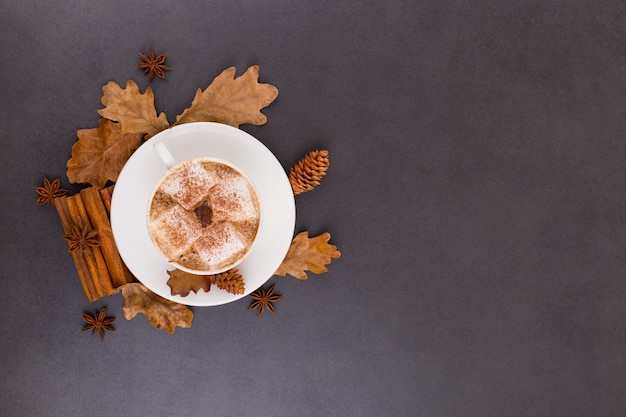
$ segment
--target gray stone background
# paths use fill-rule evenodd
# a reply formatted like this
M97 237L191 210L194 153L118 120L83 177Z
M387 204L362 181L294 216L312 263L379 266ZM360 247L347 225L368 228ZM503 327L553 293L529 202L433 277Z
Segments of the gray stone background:
M2 287L0 294L1 361L0 414L4 416L419 416L594 417L626 415L626 227L626 11L623 1L465 1L461 0L317 1L289 0L255 1L1 0L0 5L0 93L1 187L0 200ZM312 148L329 149L332 166L320 187L297 198L297 231L329 232L342 254L325 273L302 282L289 277L269 279L281 296L275 315L258 316L247 310L249 299L214 308L194 308L194 324L171 335L150 326L142 315L128 322L122 315L122 295L86 302L54 208L37 206L35 189L45 177L60 178L72 193L81 187L69 184L64 172L78 129L97 127L102 85L132 79L154 90L157 110L167 112L170 122L225 68L236 65L239 75L254 63L260 65L260 80L277 86L281 95L265 112L269 122L263 126L241 126L274 152L286 170ZM118 319L104 342L81 332L81 313L105 307ZM149 81L136 67L140 50L168 54L168 78Z

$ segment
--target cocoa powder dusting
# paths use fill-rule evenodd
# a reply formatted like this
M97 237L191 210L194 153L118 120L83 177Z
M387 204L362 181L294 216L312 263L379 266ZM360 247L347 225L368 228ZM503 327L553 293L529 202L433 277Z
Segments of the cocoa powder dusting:
M212 223L212 211L209 205L207 200L204 200L200 206L196 207L193 211L197 218L201 223L203 229Z

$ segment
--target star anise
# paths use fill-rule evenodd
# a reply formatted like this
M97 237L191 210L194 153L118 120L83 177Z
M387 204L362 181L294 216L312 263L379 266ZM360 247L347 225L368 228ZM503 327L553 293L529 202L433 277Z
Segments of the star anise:
M93 230L88 226L79 227L75 224L71 224L71 233L64 235L64 239L68 242L69 246L68 251L71 252L77 250L83 251L89 247L96 247L100 246L98 239L96 237L97 231Z
M273 313L275 313L273 302L277 301L283 297L279 295L274 295L274 283L270 288L266 290L262 287L261 287L252 293L251 296L254 300L251 304L248 309L251 310L257 308L258 310L257 315L260 317L263 312L267 309Z
M58 178L51 182L46 177L44 180L43 187L36 187L35 189L39 196L37 200L37 205L52 204L54 198L59 197L65 195L68 191L60 187L60 179Z
M114 332L115 328L110 324L116 319L113 317L107 317L106 315L107 311L104 307L100 312L96 312L93 316L88 314L83 314L81 315L85 322L87 323L82 329L83 332L91 330L92 331L92 335L98 332L102 342L105 336L105 331L109 331Z
M139 54L143 61L136 67L139 69L144 69L144 74L149 74L149 79L151 81L155 74L160 78L163 79L165 78L165 71L169 71L172 69L165 65L166 54L162 54L156 57L151 47L149 50L149 55L146 55L140 52Z

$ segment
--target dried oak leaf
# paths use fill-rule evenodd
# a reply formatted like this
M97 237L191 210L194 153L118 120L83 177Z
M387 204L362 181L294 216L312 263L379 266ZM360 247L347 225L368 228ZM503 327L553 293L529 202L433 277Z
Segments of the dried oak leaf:
M129 321L139 313L144 314L151 325L158 329L164 329L169 333L173 333L176 327L190 328L193 317L193 312L186 306L163 298L152 292L140 283L129 283L120 287L125 300L123 308L124 316Z
M79 139L72 147L72 156L67 163L67 177L71 183L87 183L102 189L108 180L115 182L122 168L132 153L141 145L142 137L138 134L126 134L122 133L120 125L106 119L100 119L98 128L78 130L77 135Z
M154 103L154 95L150 87L146 88L145 93L140 92L137 84L132 80L128 80L125 89L121 88L117 83L111 81L102 88L103 94L101 101L105 108L97 111L104 118L120 123L122 127L122 133L141 134L143 137L148 138L168 128L169 124L165 113L160 113L157 117L157 112Z
M204 290L206 292L210 291L210 287L212 283L211 275L196 275L177 269L167 272L170 277L167 282L167 284L171 289L171 295L179 295L183 297L187 296L192 291L196 293L200 290Z
M289 274L299 279L303 280L307 279L307 270L316 274L320 274L328 271L326 265L330 263L332 259L340 257L341 253L337 250L336 246L328 244L330 237L330 233L326 232L316 237L308 238L308 232L305 231L298 234L293 240L285 258L274 275L284 276Z
M267 123L267 117L259 111L263 108L268 106L278 97L278 89L270 84L258 84L259 70L259 65L248 67L246 72L239 77L234 78L236 71L235 67L228 68L215 78L205 91L198 89L190 107L184 110L182 114L177 116L176 125L192 122L217 122L237 127L243 124L261 125Z

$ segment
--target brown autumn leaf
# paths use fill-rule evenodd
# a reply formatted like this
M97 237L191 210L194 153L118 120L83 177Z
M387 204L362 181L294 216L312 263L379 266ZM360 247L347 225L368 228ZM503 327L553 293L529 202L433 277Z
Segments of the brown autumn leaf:
M103 94L101 101L105 108L97 111L104 118L120 123L122 127L122 133L127 133L140 134L146 138L153 136L157 133L168 128L169 124L165 113L160 113L157 117L157 113L154 102L154 95L150 87L146 88L145 93L141 93L137 84L132 80L128 80L125 89L121 88L117 83L111 81L102 88Z
M209 291L212 283L211 275L196 275L177 269L171 271L167 271L170 277L166 284L171 288L171 295L179 295L183 297L187 296L192 291L196 293L201 289L207 292Z
M132 153L142 144L142 134L123 134L120 125L106 119L100 119L98 128L84 129L77 130L78 141L72 146L72 156L66 165L68 178L71 183L81 183L90 184L98 188L103 188L108 180L115 182L122 168Z
M328 271L326 265L330 263L332 259L340 257L341 253L337 250L336 246L328 244L331 235L327 232L312 238L307 237L309 232L305 231L298 234L293 240L285 258L274 275L284 276L289 274L299 279L303 280L307 279L307 270L316 274L320 274Z
M243 124L261 125L267 123L267 117L259 111L263 108L268 106L278 97L278 89L270 84L258 84L259 66L255 65L248 68L246 72L235 79L236 67L231 67L225 70L213 80L204 92L198 88L191 106L178 116L175 125L193 122L217 122L237 127Z
M151 325L158 329L164 329L169 333L173 333L176 327L190 328L193 317L193 312L186 306L163 298L152 292L140 283L129 283L120 287L125 300L123 308L124 317L129 321L139 313L144 314Z

